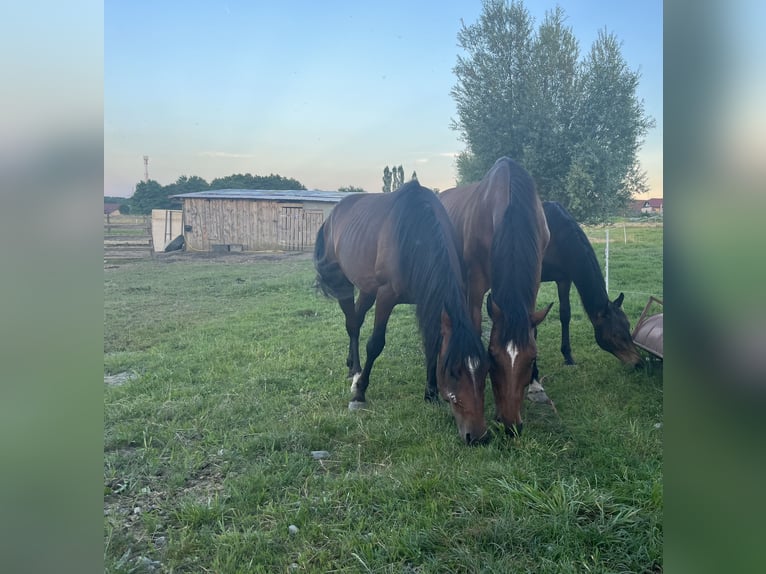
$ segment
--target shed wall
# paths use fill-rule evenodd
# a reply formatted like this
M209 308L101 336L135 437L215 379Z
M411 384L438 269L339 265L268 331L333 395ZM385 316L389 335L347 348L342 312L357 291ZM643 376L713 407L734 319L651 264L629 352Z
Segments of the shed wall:
M191 251L212 251L214 245L241 245L244 251L273 250L308 250L313 248L317 231L334 205L320 202L293 203L248 199L184 198L184 221L186 248Z

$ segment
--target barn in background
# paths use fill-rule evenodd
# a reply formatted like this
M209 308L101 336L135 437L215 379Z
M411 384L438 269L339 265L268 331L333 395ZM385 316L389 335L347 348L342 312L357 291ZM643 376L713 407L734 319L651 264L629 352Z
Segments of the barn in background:
M312 190L254 190L225 189L175 195L171 197L181 199L183 206L183 233L187 251L251 251L274 250L299 251L312 249L319 228L336 203L340 201L347 193Z

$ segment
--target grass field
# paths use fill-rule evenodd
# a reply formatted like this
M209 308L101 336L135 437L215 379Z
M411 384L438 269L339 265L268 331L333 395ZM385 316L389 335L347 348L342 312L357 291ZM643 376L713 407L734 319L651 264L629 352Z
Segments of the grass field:
M412 307L396 307L389 326L387 345L373 369L366 410L349 412L345 360L347 340L338 304L314 293L312 261L302 256L260 261L234 255L218 258L168 257L105 268L104 374L132 373L129 381L104 386L104 558L108 572L498 572L662 572L662 365L634 373L598 347L577 295L573 294L572 350L578 365L565 368L559 349L558 304L540 328L538 364L555 407L526 402L524 435L516 440L497 432L488 445L467 448L460 441L448 406L424 404L425 368ZM610 230L610 297L625 291L625 309L633 326L650 294L662 297L662 227L635 226ZM537 307L556 299L554 284L542 284ZM603 264L603 229L587 229ZM492 417L493 401L487 384L487 419ZM314 459L311 451L327 451L326 458Z

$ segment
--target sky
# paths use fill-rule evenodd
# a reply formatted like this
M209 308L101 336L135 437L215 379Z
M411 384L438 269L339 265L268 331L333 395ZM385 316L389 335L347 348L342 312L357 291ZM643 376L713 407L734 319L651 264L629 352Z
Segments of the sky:
M149 177L166 186L183 175L212 179L237 173L274 174L297 179L309 189L335 190L348 185L380 192L384 166L402 165L407 179L415 170L422 185L443 190L456 185L455 155L466 148L450 125L457 113L450 91L456 83L453 71L460 49L456 38L462 22L474 24L483 10L481 0L443 2L390 0L369 2L330 0L167 2L130 2L107 1L104 6L104 195L128 197L144 176L144 156L149 156ZM527 0L524 4L537 24L557 5L562 7L585 56L601 28L615 34L622 43L622 54L631 70L642 74L637 95L657 125L648 134L639 156L648 177L649 197L662 197L662 1L564 0L557 2Z

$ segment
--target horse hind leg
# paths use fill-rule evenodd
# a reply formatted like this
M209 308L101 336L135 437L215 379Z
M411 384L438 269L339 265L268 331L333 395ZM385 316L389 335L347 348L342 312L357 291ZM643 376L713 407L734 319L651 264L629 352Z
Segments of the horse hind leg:
M345 299L339 302L346 319L346 328L349 338L349 348L346 362L348 369L348 377L351 378L361 372L361 365L359 357L359 337L366 314L369 309L375 302L375 295L367 293L360 293L354 305L353 299Z
M366 344L366 358L364 367L359 375L354 375L351 389L352 397L348 407L352 410L364 405L366 401L365 395L369 382L369 378L374 362L381 353L385 345L387 324L396 301L395 293L389 290L383 290L383 297L380 288L377 295L377 300L375 312L375 322L372 333Z
M354 297L341 299L338 302L345 317L345 325L349 340L349 347L346 362L349 378L361 371L358 348L360 327L355 310Z

